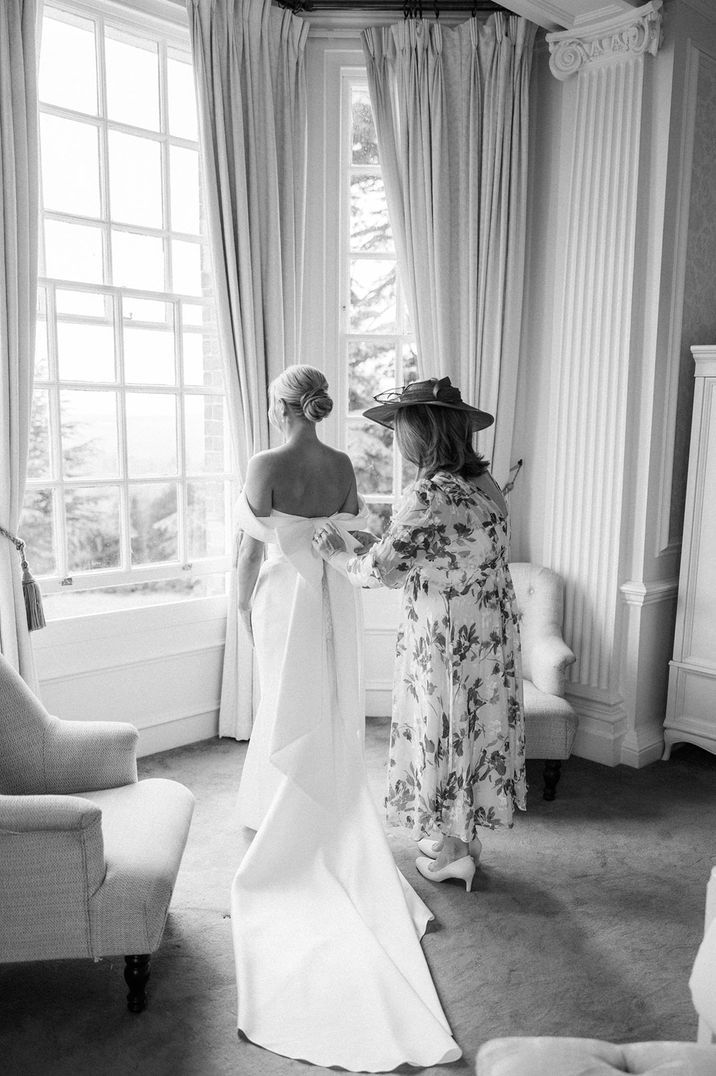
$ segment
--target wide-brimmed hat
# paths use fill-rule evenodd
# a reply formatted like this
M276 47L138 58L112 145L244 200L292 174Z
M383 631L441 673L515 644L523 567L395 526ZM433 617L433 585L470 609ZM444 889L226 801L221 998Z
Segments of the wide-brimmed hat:
M459 389L451 384L449 376L412 382L403 387L382 392L374 397L378 405L363 412L363 416L390 429L394 427L395 416L398 410L418 404L449 408L470 413L472 431L476 432L491 426L495 417L463 401Z

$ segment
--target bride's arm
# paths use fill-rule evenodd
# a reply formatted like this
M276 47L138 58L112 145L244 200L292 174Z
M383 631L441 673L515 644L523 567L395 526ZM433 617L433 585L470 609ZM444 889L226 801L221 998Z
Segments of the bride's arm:
M264 555L264 543L245 532L242 535L239 549L237 575L238 591L238 615L252 640L251 611L253 595ZM250 507L257 517L268 516L271 511L272 500L271 463L264 453L250 459L247 469L244 491Z
M239 617L253 641L253 635L251 621L251 611L253 594L263 560L264 550L264 543L244 532L241 537L238 559L237 579L238 587L238 609Z

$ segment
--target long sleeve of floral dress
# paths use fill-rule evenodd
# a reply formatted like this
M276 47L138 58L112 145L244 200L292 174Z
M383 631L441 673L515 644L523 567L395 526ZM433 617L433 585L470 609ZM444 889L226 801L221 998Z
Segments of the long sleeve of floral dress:
M435 536L431 510L431 498L428 490L416 485L408 491L399 505L388 529L382 540L361 556L337 555L331 558L330 564L345 573L354 586L368 588L383 586L393 589L402 586L411 570L430 556L432 542Z
M389 823L405 826L415 838L438 831L471 841L480 827L512 826L514 808L524 809L526 793L524 729L518 619L508 560L509 523L492 501L473 484L458 476L440 472L430 478L418 480L407 492L382 540L362 556L338 554L330 561L359 587L403 587L402 619L397 638L386 809Z

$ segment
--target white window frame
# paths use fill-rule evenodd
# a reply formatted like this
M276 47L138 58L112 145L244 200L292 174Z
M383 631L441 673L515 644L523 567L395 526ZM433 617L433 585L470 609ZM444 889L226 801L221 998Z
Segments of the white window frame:
M139 290L121 286L67 281L40 276L37 284L45 289L48 338L48 377L37 382L38 389L48 389L49 406L53 410L51 454L53 476L27 479L27 490L51 490L55 508L53 515L56 573L39 576L45 594L97 589L181 578L206 576L224 572L230 568L231 506L235 496L232 446L223 385L184 386L182 301L196 307L211 305L211 300L201 296ZM166 0L87 0L45 0L45 10L55 9L91 19L96 22L98 117L81 116L83 122L96 127L104 144L100 154L101 220L48 210L42 214L44 219L92 225L103 233L103 276L109 280L110 231L114 229L163 239L166 281L171 285L169 247L171 238L199 244L196 236L171 230L170 168L162 166L164 217L162 228L122 225L108 220L109 174L102 164L108 160L108 132L109 128L158 143L164 160L172 147L198 149L197 142L169 133L167 110L167 52L174 48L186 53L190 47L185 13ZM67 478L73 489L104 486L120 489L120 565L112 568L70 572L67 562L67 545L62 505L66 478L62 475L59 404L60 390L114 390L118 404L118 476ZM130 34L159 36L161 131L149 133L130 125L107 120L105 103L104 22ZM117 366L113 382L62 381L60 386L57 364L56 312L55 293L57 289L104 295L112 308ZM161 301L172 313L165 326L174 330L176 379L173 384L126 384L122 346L122 305L125 297ZM177 474L145 475L135 478L128 477L125 408L127 394L158 393L175 396L177 404ZM130 487L155 482L177 485L177 560L132 566L130 536L127 532ZM187 473L185 464L184 423L184 399L190 396L223 398L224 406L225 467L222 471ZM189 561L185 544L186 535L184 515L189 482L224 483L225 553ZM70 109L42 103L41 113L77 121L78 115ZM98 324L97 318L73 314L59 316L75 323ZM132 319L132 327L157 329L157 324ZM40 242L44 244L44 226L40 227Z
M350 279L349 213L351 172L368 171L365 166L351 166L347 136L350 130L350 86L358 84L367 85L365 65L356 30L352 33L328 28L308 40L312 51L308 70L309 159L315 163L309 177L307 229L316 242L309 251L305 282L306 292L303 353L324 370L332 390L335 410L324 425L326 440L345 451L349 418L348 403L348 342L352 339L368 339L396 346L396 383L400 382L402 348L415 337L406 322L399 281L396 290L398 321L395 332L379 334L351 333L349 323ZM390 493L365 494L367 503L395 504L402 492L402 459L394 441L393 448L393 487ZM367 252L363 257L383 260L394 255Z
M410 328L403 288L397 274L395 291L396 319L395 331L385 333L364 333L352 331L350 325L350 271L352 259L383 261L397 261L395 250L386 252L353 252L350 245L350 213L351 177L362 174L381 175L380 165L352 164L348 137L352 127L351 92L354 87L369 88L364 64L361 68L346 66L341 67L340 99L341 103L340 153L341 196L340 211L340 254L342 295L340 304L339 351L345 382L342 398L342 447L346 446L349 419L361 419L361 411L349 411L347 407L349 383L348 350L351 341L368 341L381 345L393 346L395 357L395 386L403 385L403 360L405 348L414 343L414 334ZM394 505L400 498L403 487L404 462L393 436L393 471L391 493L364 493L366 503Z

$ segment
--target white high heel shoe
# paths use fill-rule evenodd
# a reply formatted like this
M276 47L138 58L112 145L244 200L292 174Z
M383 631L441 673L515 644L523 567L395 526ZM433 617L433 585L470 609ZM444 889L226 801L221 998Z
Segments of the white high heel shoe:
M436 840L430 837L420 839L417 843L418 849L426 856L432 859L436 859L442 848L442 839ZM482 850L482 845L479 838L474 838L469 844L468 848L469 854L477 864L481 856Z
M466 891L470 892L476 868L475 863L471 856L465 856L451 862L444 867L438 870L431 869L433 860L428 857L417 857L416 866L420 874L428 880L439 882L454 878L465 882Z

